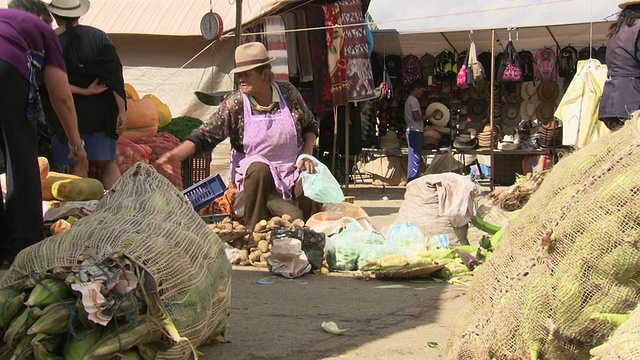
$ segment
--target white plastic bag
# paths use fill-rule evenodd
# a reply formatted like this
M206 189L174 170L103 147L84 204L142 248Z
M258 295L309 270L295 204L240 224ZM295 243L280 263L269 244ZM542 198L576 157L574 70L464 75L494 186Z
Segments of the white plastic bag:
M326 166L311 155L301 154L297 159L296 163L303 159L309 159L313 162L316 172L312 174L304 170L300 173L304 194L308 198L319 203L340 203L344 201L344 197L340 185Z

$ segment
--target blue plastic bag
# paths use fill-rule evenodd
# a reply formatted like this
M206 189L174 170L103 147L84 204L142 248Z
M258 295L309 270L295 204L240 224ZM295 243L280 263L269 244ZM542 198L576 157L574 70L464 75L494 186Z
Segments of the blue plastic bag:
M388 230L387 241L394 245L397 250L397 254L403 257L407 257L417 250L425 249L427 244L426 239L419 227L409 222L402 224L395 224Z
M344 197L340 185L326 166L311 155L301 154L297 159L296 163L305 158L309 159L313 162L316 172L312 174L305 170L300 173L304 195L314 201L321 203L340 203L344 201Z

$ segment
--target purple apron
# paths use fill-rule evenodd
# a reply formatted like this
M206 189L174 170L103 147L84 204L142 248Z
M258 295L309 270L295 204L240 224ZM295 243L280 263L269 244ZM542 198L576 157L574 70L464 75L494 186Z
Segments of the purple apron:
M244 122L244 134L243 141L244 153L232 149L231 156L231 178L239 192L244 188L244 175L249 165L257 161L267 164L271 171L276 187L285 200L290 200L292 196L292 189L299 174L295 166L295 162L301 150L297 145L297 134L293 118L277 84L273 84L278 92L281 110L279 114L252 115L250 101L247 95L243 94Z

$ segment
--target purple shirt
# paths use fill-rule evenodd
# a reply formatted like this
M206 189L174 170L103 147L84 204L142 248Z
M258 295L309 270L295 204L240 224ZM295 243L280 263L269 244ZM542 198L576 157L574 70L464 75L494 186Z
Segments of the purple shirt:
M53 29L41 19L34 15L24 11L12 9L0 9L0 59L15 67L25 78L30 79L28 58L30 57L38 63L38 66L53 65L65 71L66 69L59 41L57 35ZM40 56L33 56L34 53Z

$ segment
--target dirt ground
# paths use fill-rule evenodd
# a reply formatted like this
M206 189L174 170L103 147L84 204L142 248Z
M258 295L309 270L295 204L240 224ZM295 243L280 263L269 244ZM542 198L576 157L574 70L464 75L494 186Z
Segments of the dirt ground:
M203 359L320 359L344 360L367 359L440 359L445 357L446 345L458 311L466 304L465 287L427 280L412 281L368 280L359 279L350 273L333 273L329 275L307 275L290 281L280 277L271 277L265 269L234 267L232 277L231 311L228 320L228 342L200 347ZM367 211L374 225L380 229L393 223L404 196L405 187L385 187L358 186L345 189L345 195L355 196L355 203ZM342 335L333 335L322 330L321 323L332 320L342 329L350 329ZM428 343L436 343L435 347L430 347Z

